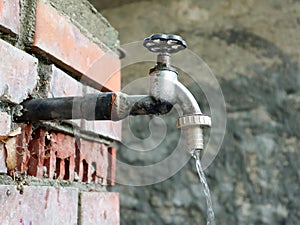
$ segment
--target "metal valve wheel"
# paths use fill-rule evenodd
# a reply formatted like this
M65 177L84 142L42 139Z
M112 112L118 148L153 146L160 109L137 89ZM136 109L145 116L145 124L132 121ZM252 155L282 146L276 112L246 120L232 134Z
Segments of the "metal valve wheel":
M186 42L181 37L177 35L167 34L154 34L149 37L144 39L143 46L147 48L150 51L156 53L167 53L172 54L180 51L185 49L187 46Z

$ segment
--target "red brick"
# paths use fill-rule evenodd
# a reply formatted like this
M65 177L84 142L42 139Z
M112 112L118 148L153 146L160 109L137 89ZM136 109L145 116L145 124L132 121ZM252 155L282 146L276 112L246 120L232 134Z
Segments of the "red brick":
M45 176L51 179L60 179L73 181L75 170L79 176L79 181L88 182L100 183L104 185L113 185L115 176L115 166L116 154L114 148L109 148L103 144L95 142L92 142L81 139L76 149L74 137L60 133L48 132L43 128L39 128L33 131L30 125L23 125L21 134L17 136L16 144L17 156L17 171L26 172L30 175L41 178Z
M17 170L23 173L23 172L27 171L27 168L30 157L30 152L28 148L28 145L31 139L32 132L32 128L31 125L27 125L25 124L21 126L21 128L22 130L20 135L17 136L16 147L17 153Z
M104 86L104 90L111 90L116 91L120 90L120 61L117 57L105 52L98 46L81 33L79 29L66 18L58 13L55 9L48 4L40 1L37 2L36 19L36 29L34 38L33 49L34 51L44 53L57 64L72 72L94 86L100 89Z
M0 173L7 173L6 162L5 164L6 155L5 151L4 144L0 142Z
M121 137L122 121L115 121L117 122L111 121L87 121L85 120L82 127L84 130L91 131L95 133L99 134L105 137L108 137L115 140L121 140Z
M82 91L83 87L81 83L77 81L73 78L61 70L56 67L56 66L52 65L51 68L50 80L48 98L66 97L75 96L82 96ZM81 126L81 122L80 118L75 120L71 120L68 122L71 122L75 124L80 127Z
M80 209L79 214L81 225L99 224L104 225L120 225L119 206L119 193L103 192L81 192L80 195L81 196L80 201L81 206Z
M17 152L17 170L21 172L26 172L30 175L41 178L46 176L51 179L58 178L56 179L74 180L75 164L75 138L61 133L49 132L43 128L38 128L32 132L31 125L23 125L21 134L17 136L16 146Z
M112 91L120 91L121 87L121 77L120 60L113 56L109 53L106 53L106 54L100 57L94 59L93 63L88 64L88 68L85 73L88 77L88 79L91 79L101 84L101 86L96 86L97 88L101 90L103 85L105 88L103 89L108 89ZM86 80L84 76L82 80Z
M35 225L37 224L50 225L57 224L72 225L77 224L78 198L78 190L74 188L62 188L44 187L24 186L24 190L22 195L16 190L16 186L6 186L2 185L0 188L0 209L1 211L0 224L23 224L27 225L31 224Z
M20 20L20 15L19 17L20 11L20 9L19 0L0 0L0 30L1 30L8 33L15 34L19 34Z
M61 70L56 67L56 66L52 65L51 68L50 80L50 84L48 96L49 98L54 97L52 98L63 97L78 96L82 96L82 84Z
M4 112L0 112L0 138L1 140L1 136L5 136L10 132L11 126L11 116Z
M45 136L47 135L47 131L41 128L37 128L33 133L32 138L28 145L29 152L30 150L30 155L27 166L28 168L27 173L30 175L35 176L41 178L43 177L43 172L45 153Z
M38 63L37 59L26 53L18 49L2 40L0 40L0 88L0 98L8 100L15 103L19 103L28 97L28 96L34 89L36 87L38 75L37 74L37 69Z
M107 184L108 164L108 148L103 144L95 142L91 142L83 139L80 140L80 145L77 152L76 157L79 157L76 166L76 170L79 176L80 181L86 182L90 182L92 181L96 183L100 183L104 185Z
M48 174L49 178L53 178L54 176L54 170L56 173L56 178L61 179L74 181L75 163L75 140L73 137L63 134L59 133L55 134L56 133L51 133L50 138L49 153L46 152L46 155L48 155L49 163L45 164L48 165L46 169L50 172Z

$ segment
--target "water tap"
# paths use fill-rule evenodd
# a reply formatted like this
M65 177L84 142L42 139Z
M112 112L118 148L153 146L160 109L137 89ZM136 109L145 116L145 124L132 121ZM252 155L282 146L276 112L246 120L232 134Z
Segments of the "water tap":
M158 53L156 65L150 69L150 88L149 95L130 95L120 92L101 92L80 97L45 98L31 99L24 101L21 105L23 108L20 115L14 117L15 122L55 120L79 119L94 120L111 120L115 121L123 119L130 115L157 115L166 114L172 109L173 105L178 104L182 110L182 114L177 121L177 127L181 129L185 137L187 146L189 151L193 156L198 153L203 149L203 134L202 129L211 125L211 121L210 117L203 115L197 102L189 90L177 80L178 72L171 65L171 55L185 49L187 47L186 43L179 35L155 34L144 40L143 45L150 51L154 53Z
M203 133L202 129L211 126L211 119L209 116L202 114L199 106L191 92L177 80L178 73L175 68L171 66L171 55L185 49L187 46L186 42L178 35L154 34L153 35L145 39L143 45L150 51L154 53L158 53L157 58L157 64L149 71L150 79L150 95L158 99L162 99L173 104L179 104L179 105L183 111L183 115L177 120L177 127L181 129L184 135L189 152L194 156L197 151L197 153L204 148L203 139Z

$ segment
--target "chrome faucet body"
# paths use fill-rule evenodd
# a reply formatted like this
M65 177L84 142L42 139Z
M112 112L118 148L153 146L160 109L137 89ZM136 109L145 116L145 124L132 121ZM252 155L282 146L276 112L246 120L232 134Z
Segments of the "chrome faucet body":
M154 68L150 69L150 95L157 99L161 99L165 101L169 102L173 105L178 104L182 111L182 115L177 121L177 127L181 129L185 137L187 147L191 155L193 155L204 148L203 139L203 128L212 126L210 117L203 115L199 106L196 100L190 91L183 85L177 79L178 74L175 68L171 67L171 53L175 53L186 48L186 44L180 37L172 35L164 36L157 34L145 39L144 46L153 52L160 52L157 57L157 63ZM155 47L154 51L152 49L154 45ZM173 40L169 43L167 42Z

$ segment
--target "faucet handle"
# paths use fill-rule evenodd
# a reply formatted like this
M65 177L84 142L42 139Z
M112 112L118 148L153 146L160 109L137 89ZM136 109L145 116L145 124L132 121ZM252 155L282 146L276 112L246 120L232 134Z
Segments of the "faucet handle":
M168 53L170 54L178 52L185 49L187 46L186 42L180 36L171 34L154 34L144 39L143 46L147 48L150 51L156 53Z

